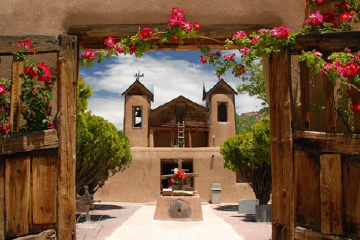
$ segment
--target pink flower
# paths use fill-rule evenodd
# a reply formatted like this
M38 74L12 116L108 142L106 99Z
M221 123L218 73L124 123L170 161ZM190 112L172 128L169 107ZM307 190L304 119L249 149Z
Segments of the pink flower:
M174 34L171 38L172 42L177 42L175 43L179 42L179 37L175 35Z
M38 72L38 71L33 69L33 66L29 66L25 68L24 73L24 74L28 74L28 76L32 79L33 79L37 76Z
M317 6L321 6L327 3L327 0L315 0L315 2Z
M118 45L116 45L115 49L118 53L122 54L125 53L125 49L122 48Z
M189 22L180 22L179 25L182 30L186 30L186 28L189 32L191 31L193 27L191 23Z
M24 41L21 41L17 43L17 46L23 47L27 49L28 50L35 50L32 48L32 44L31 39L30 41L27 37Z
M360 101L358 102L355 104L354 104L353 108L355 112L359 113L360 111Z
M333 65L329 63L325 63L324 68L323 66L322 71L325 70L331 69L335 69L337 68Z
M224 59L233 60L235 56L235 53L234 53L230 55L229 56L225 54L224 57Z
M256 36L252 38L252 43L259 43L260 41L260 40L259 36Z
M342 65L340 69L340 73L345 77L349 78L357 75L359 71L360 67L357 63L350 62L349 64L343 65Z
M4 93L7 89L6 88L3 84L0 84L0 94Z
M241 38L246 37L246 32L242 30L240 31L239 31L235 33L234 32L233 39L237 39Z
M240 50L242 54L241 56L244 57L245 55L245 54L249 52L249 48L243 48Z
M202 26L196 22L193 24L193 28L194 27L196 31L199 31Z
M104 42L104 44L108 47L113 47L116 43L116 38L112 37L108 37Z
M321 57L323 56L322 53L321 53L318 51L314 50L314 55Z
M289 34L289 28L285 25L282 26L278 28L274 28L272 31L272 35L273 35L278 39L287 39L287 38Z
M130 55L131 55L135 53L136 53L136 45L132 44L129 45Z
M47 124L48 129L52 129L56 127L55 126L54 123L51 123L51 122Z
M51 80L51 73L47 65L43 62L42 63L38 63L38 70L39 68L38 75L38 79L39 81L50 82Z
M87 49L83 55L82 53L81 57L84 59L91 59L95 60L97 58L97 54L93 52L95 51L88 49Z
M304 22L307 24L309 24L313 26L320 26L323 22L323 17L319 11L316 12L316 13L309 15L309 18Z
M141 30L139 34L139 38L144 40L149 39L152 37L152 33L150 28L145 28Z
M348 13L350 12L345 12L339 16L339 20L342 22L348 21L349 23L352 19L354 14L354 12Z
M185 18L184 13L183 15L183 10L175 7L175 8L172 9L172 12L169 18L168 25L168 27L173 28L176 26L178 26L182 25L183 21Z
M207 60L202 56L200 56L200 59L202 60L200 60L203 64L207 64Z
M334 23L335 19L335 15L333 13L329 12L327 13L326 13L322 15L323 17L323 22L332 23Z

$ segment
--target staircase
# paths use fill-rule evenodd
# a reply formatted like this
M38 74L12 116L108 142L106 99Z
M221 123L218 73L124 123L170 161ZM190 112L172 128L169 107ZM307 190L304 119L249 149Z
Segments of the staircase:
M183 147L184 149L185 145L185 125L184 120L181 124L181 122L178 122L178 145L179 147Z

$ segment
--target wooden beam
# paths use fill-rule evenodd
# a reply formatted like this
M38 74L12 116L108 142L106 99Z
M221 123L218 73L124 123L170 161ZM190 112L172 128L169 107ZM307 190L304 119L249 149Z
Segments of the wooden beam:
M130 36L137 33L139 28L149 27L153 29L157 28L161 31L165 31L167 24L162 23L158 24L149 24L145 25L131 24L100 24L81 26L70 26L68 32L70 34L78 36L80 47L82 49L90 48L95 49L103 49L107 47L103 44L105 39L110 36L118 38L122 38ZM212 25L203 25L200 31L199 35L225 41L228 37L230 40L236 31L243 30L249 33L264 28L272 28L272 25L256 24L214 24ZM198 39L193 39L185 42L185 45L190 46L192 50L200 43L210 45L222 46L225 44L207 40L203 43ZM179 48L179 45L174 43L168 43L161 49L175 49ZM158 36L154 35L156 41Z
M22 78L19 75L23 73L24 69L24 62L21 60L13 60L12 67L12 78L11 93L10 112L9 121L10 129L11 133L18 133L19 131L20 126L21 122L21 101L20 97L21 93Z
M75 183L76 159L76 109L77 87L77 72L78 60L77 41L76 37L68 35L59 35L60 51L58 57L58 117L57 122L59 139L58 166L58 176L57 223L57 229L58 239L75 239L76 222L75 215L76 207L75 200L76 196Z
M295 240L310 240L308 239L315 240L349 240L349 238L331 235L324 234L310 229L300 227L296 227L295 232Z
M154 130L155 131L171 131L175 132L176 131L177 133L177 126L172 126L174 127L152 127L150 128ZM185 127L185 131L202 131L207 132L209 131L209 127Z
M0 156L0 240L5 240L5 158L4 156Z
M291 81L290 72L291 60L290 55L287 49L282 49L280 52L272 54L270 58L270 96L271 140L271 155L272 177L272 239L277 240L290 240L294 238L294 170L292 140L292 128L291 123L292 119L291 106Z
M333 33L311 34L297 35L296 40L295 47L291 51L292 54L300 54L302 50L307 51L311 51L315 49L323 53L343 52L345 48L349 48L352 51L360 51L360 31L351 31L349 32L331 32Z
M333 133L329 133L306 131L295 131L294 136L294 144L298 147L305 149L314 149L319 152L326 153L336 153L349 155L353 155L360 154L360 134L349 134Z
M59 48L58 40L57 38L53 36L33 35L26 35L24 36L0 36L0 55L12 55L12 52L16 51L17 52L29 52L24 49L25 48L18 47L16 46L17 42L22 41L26 38L29 38L33 43L33 47L38 49L38 53L50 52L54 52L59 51L60 47Z
M309 130L310 128L310 97L309 92L310 94L309 81L309 69L306 65L306 62L299 62L300 68L300 81L301 101L301 112L302 130Z
M47 130L28 133L22 134L16 134L4 136L0 136L0 155L17 153L21 152L25 152L44 149L57 148L59 145L59 143L56 129L50 129L52 130Z
M341 154L324 154L320 156L320 188L321 210L321 232L325 234L343 235L343 204L342 177L342 173Z

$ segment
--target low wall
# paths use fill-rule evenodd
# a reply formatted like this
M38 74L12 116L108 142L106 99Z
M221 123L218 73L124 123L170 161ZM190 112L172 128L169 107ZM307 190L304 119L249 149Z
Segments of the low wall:
M240 199L247 198L255 198L253 191L246 183L236 183L236 174L233 172L223 167L224 160L220 152L220 148L146 148L132 147L133 161L129 168L116 174L108 180L103 188L99 189L95 195L95 198L104 201L137 202L155 202L160 191L161 159L176 159L180 158L187 159L193 159L193 166L194 172L199 173L199 177L195 177L194 184L195 189L200 196L202 202L209 202L211 196L210 185L215 182L221 184L222 190L222 202L236 202Z

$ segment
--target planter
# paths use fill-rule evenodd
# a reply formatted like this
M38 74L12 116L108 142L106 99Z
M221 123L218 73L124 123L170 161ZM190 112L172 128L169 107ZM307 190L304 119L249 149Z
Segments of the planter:
M238 213L242 213L255 214L255 207L260 204L258 199L240 199L238 202Z
M271 222L272 218L272 205L270 204L262 204L264 205L259 205L255 206L256 218L256 222Z

